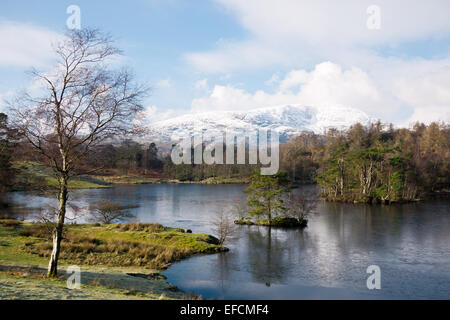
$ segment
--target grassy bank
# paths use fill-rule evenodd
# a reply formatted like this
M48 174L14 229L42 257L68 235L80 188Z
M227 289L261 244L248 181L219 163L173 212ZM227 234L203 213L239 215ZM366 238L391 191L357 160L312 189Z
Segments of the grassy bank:
M38 190L51 190L58 187L58 182L54 176L52 169L45 166L38 162L22 161L17 161L12 165L16 172L16 181L13 187L13 191ZM111 187L115 185L132 184L146 184L165 183L167 180L156 178L145 177L137 175L105 174L106 175L93 174L88 175L82 175L73 177L69 182L69 189L87 189Z
M148 177L136 174L121 174L117 172L112 172L108 171L103 174L98 174L82 175L74 177L69 181L69 189L87 189L111 187L115 185L152 184L171 183L175 184L179 183L184 184L237 184L248 183L248 178L242 177L225 178L221 177L213 177L198 181L182 181L175 179L168 179L161 177ZM58 187L58 183L53 173L51 168L46 167L40 163L27 161L16 161L12 164L16 172L16 181L13 187L13 191L42 190L42 191L54 189Z
M16 173L15 182L13 187L13 191L39 190L44 191L54 189L58 187L58 182L54 176L51 168L48 168L37 162L20 161L12 163ZM75 189L104 188L109 186L110 184L94 177L88 176L78 176L80 177L75 177L69 181L69 189Z
M79 265L82 271L82 291L76 292L65 288L65 271L60 272L61 278L53 280L45 279L45 269L51 249L50 235L46 224L26 223L13 220L0 220L0 299L9 298L30 298L51 299L64 298L99 299L133 298L156 299L162 298L177 299L193 297L187 295L168 283L158 270L165 269L173 262L197 254L204 254L220 252L228 250L222 246L217 245L217 239L206 234L189 233L189 230L170 228L155 224L67 225L65 229L60 258L60 270L70 265ZM20 285L14 285L19 278Z
M277 217L270 220L267 219L254 221L247 219L242 219L234 221L235 224L242 225L253 225L270 227L289 228L306 228L308 221L307 219L300 219L288 217Z
M134 175L93 175L89 177L96 179L98 181L102 181L110 185L131 184L151 184L166 183L167 181L166 179L146 177L142 176Z
M181 183L191 183L196 184L194 183L201 184L245 184L249 183L249 177L234 177L230 178L222 177L211 177L206 179L198 181L188 181L178 182Z
M71 290L66 287L67 276L65 268L60 270L61 277L54 279L45 278L45 269L37 267L0 266L0 299L17 299L24 300L28 299L39 300L64 300L68 299L89 300L121 300L148 299L152 300L161 299L173 299L196 298L191 294L185 294L169 284L164 279L158 280L146 280L142 278L138 278L119 270L106 270L82 268L81 279L81 286L80 290Z

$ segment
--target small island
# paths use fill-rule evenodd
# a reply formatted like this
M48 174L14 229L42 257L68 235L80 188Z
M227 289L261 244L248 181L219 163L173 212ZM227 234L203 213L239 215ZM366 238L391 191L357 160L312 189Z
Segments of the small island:
M303 218L303 219L294 218L290 217L276 217L278 218L271 219L271 221L266 220L258 221L254 222L250 220L241 219L239 220L235 220L234 223L238 225L252 225L272 227L289 228L304 228L307 226L308 220Z
M248 210L241 212L239 219L233 222L238 225L252 225L272 227L291 228L305 228L308 222L307 215L314 210L317 204L317 198L313 192L309 193L295 193L286 173L279 173L270 176L266 175L261 175L257 169L252 176L248 187L244 192L248 194L247 203Z

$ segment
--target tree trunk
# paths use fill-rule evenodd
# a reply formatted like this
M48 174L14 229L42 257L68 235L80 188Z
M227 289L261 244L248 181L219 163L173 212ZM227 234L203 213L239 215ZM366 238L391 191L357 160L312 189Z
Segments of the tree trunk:
M67 194L67 185L68 179L66 175L63 175L60 179L60 189L58 199L59 206L58 211L57 223L53 232L53 247L48 267L47 277L53 277L57 275L57 268L58 260L60 252L60 248L62 237L64 223L66 210Z
M373 174L373 167L374 165L371 161L370 164L367 177L367 183L366 192L369 193L370 193L372 186Z

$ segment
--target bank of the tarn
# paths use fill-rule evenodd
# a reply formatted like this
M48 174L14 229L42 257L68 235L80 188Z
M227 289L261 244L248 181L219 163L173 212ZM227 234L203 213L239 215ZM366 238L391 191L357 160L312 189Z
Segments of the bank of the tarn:
M0 221L0 298L35 299L67 299L71 298L90 299L126 299L130 298L157 299L174 299L195 298L193 294L186 294L167 282L164 276L157 270L164 270L173 262L198 254L210 254L229 250L218 244L218 240L211 235L194 233L187 229L172 228L152 223L133 223L102 225L96 224L74 224L66 225L60 255L60 277L53 280L45 278L45 269L52 246L49 225L41 223L30 223L5 219ZM66 273L64 269L71 265L78 265L82 271L82 282L84 291L70 294L64 289ZM20 286L16 286L19 278Z
M248 219L243 219L235 220L234 223L240 225L253 225L270 227L289 228L306 228L308 221L307 219L300 219L289 217L277 217L270 220L259 220L255 221Z

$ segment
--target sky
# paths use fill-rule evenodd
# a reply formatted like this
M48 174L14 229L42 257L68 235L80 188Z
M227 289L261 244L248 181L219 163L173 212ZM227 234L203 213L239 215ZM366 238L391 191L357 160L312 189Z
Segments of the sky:
M375 118L406 127L415 122L450 121L450 0L338 0L187 0L69 1L61 0L45 1L1 0L0 8L0 111L6 111L4 100L11 99L18 91L32 87L33 81L27 72L32 66L41 70L52 70L52 44L67 31L67 21L73 15L66 10L71 5L79 6L81 27L95 27L111 34L125 54L120 63L132 67L139 81L149 84L152 88L151 95L145 100L146 114L150 121L157 121L188 113L229 110L250 110L255 108L288 104L312 105L322 107L343 105L360 109Z

